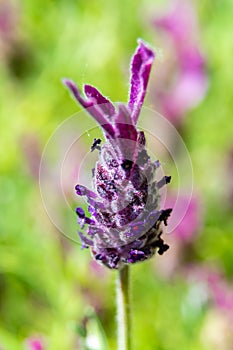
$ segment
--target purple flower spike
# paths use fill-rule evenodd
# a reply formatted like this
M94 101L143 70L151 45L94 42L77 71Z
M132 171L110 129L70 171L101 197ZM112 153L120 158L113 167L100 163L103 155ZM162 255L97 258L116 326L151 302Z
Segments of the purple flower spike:
M168 248L162 238L162 224L167 225L167 220L171 213L171 209L160 210L158 206L160 197L159 192L160 188L170 182L170 177L166 176L157 182L155 178L155 173L160 163L151 161L146 149L146 141L144 133L136 129L136 124L145 96L151 68L154 58L154 53L147 45L140 40L135 54L132 59L130 96L128 105L120 104L116 107L94 87L87 85L83 86L86 99L82 97L76 85L70 80L66 79L64 83L75 98L101 126L105 134L106 142L100 146L101 139L95 139L90 151L97 148L99 152L99 158L92 173L93 174L92 191L80 184L75 185L76 195L86 197L90 217L87 217L83 209L78 207L76 212L81 230L86 229L84 233L79 231L78 234L82 243L82 248L90 247L92 255L96 261L112 269L119 269L125 264L132 264L151 258L157 251L161 256Z

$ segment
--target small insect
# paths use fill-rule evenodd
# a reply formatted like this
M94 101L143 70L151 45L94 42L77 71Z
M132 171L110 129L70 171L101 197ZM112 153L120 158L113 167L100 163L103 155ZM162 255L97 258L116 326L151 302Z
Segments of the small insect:
M101 141L101 139L98 139L94 138L94 141L91 147L91 151L92 153L95 149L100 150L101 149L99 145L100 145Z
M133 165L133 162L130 160L125 159L121 165L122 168L126 171L132 170L131 169Z

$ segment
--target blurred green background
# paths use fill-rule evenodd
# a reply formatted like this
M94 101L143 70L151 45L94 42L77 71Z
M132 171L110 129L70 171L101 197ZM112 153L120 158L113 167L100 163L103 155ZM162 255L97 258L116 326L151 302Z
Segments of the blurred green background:
M71 99L61 83L61 77L72 77L78 84L89 83L97 87L113 101L127 101L129 62L139 37L166 53L166 43L160 33L152 24L153 16L157 16L159 11L169 6L169 2L150 0L99 1L89 0L42 0L6 1L0 0L0 128L1 132L0 167L0 350L27 350L27 339L32 337L41 338L44 349L55 350L84 349L115 349L115 272L105 270L93 264L88 251L81 251L80 246L63 236L51 223L42 204L38 180L38 171L41 154L50 135L60 123L80 109ZM233 2L229 0L196 0L194 6L199 24L198 42L205 57L209 87L205 97L197 106L186 112L180 129L191 156L195 178L194 187L201 200L201 227L197 237L187 244L179 241L181 261L168 278L158 255L152 260L132 267L133 309L133 337L134 349L185 350L233 349L232 323L233 309L226 315L205 289L206 280L197 276L196 289L187 277L190 265L202 270L215 269L221 272L223 282L231 286L233 273L233 200L232 175L233 170L232 65L233 40L232 35ZM162 66L165 72L169 57L162 63L155 65L146 104L156 109L152 94L158 89L155 70ZM66 224L76 232L76 219L74 214L73 221ZM90 147L88 139L83 147Z

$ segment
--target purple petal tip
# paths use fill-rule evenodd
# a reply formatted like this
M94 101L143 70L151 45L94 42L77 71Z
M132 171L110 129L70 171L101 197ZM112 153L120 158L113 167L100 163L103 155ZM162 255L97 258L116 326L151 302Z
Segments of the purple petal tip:
M138 49L140 49L148 56L148 60L151 56L151 62L152 64L155 57L155 54L153 50L146 42L141 39L138 39L137 41L138 45Z
M76 94L78 91L78 89L76 85L72 80L67 78L63 78L62 81L63 84L74 94Z
M129 101L128 105L131 111L132 119L134 122L136 124L145 96L149 78L151 67L155 57L153 50L143 41L140 38L138 41L138 46L134 55L131 62L131 79L129 95Z

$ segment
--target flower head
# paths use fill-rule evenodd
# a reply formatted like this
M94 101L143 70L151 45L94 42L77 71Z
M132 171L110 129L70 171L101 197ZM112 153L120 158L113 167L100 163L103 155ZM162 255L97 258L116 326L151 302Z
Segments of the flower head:
M170 176L165 176L159 181L155 181L155 174L160 162L153 162L147 153L145 136L142 131L137 130L136 125L145 96L151 68L154 58L154 53L144 42L140 40L136 51L132 59L131 68L131 81L128 105L120 104L116 107L95 88L89 85L84 85L85 98L84 99L73 81L64 78L64 83L72 93L74 97L91 115L101 126L107 142L100 147L100 139L95 139L90 151L99 150L99 157L93 172L93 191L78 183L75 188L77 195L86 197L88 204L89 218L82 208L78 207L76 211L81 229L87 226L86 233L79 232L83 247L90 247L93 257L99 262L112 269L117 269L126 264L135 263L149 258L157 252L162 255L168 248L161 237L162 233L161 223L166 224L172 209L159 210L159 189L170 181Z

